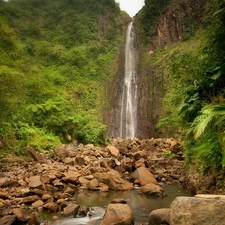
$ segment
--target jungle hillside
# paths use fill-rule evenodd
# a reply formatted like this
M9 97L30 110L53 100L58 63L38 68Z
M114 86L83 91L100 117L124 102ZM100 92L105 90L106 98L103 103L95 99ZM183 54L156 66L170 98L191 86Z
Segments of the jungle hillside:
M15 0L7 2L0 1L0 117L0 133L1 155L10 151L20 154L25 153L25 148L29 145L40 151L48 151L60 143L69 143L73 140L83 143L104 144L106 127L102 122L102 114L103 106L108 104L105 95L105 84L114 76L114 67L120 47L124 42L124 35L129 17L126 13L120 11L119 5L112 0L65 0L58 0L54 1L48 0Z

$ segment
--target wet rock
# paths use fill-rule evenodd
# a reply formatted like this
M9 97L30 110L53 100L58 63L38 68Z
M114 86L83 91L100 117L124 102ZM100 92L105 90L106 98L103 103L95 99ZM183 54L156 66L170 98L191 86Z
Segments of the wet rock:
M171 206L170 219L170 225L188 225L192 224L205 225L205 224L210 225L220 225L224 224L225 218L225 214L223 213L225 210L225 200L211 199L204 198L190 197L178 197L172 202Z
M2 216L4 217L0 218L0 224L3 225L12 225L15 220L16 220L16 216L14 215L8 215L6 216Z
M115 225L134 225L134 220L132 212L129 206L125 204L109 204L107 207L106 212L104 216L103 220L101 223L101 225L110 225L108 224Z
M132 175L132 176L134 179L138 179L140 182L140 183L142 186L150 183L154 184L158 184L158 183L152 174L147 168L143 167L140 167L136 169Z
M149 215L149 224L147 225L169 225L170 223L170 209L168 208L164 208L160 209L157 209L152 211Z
M73 216L77 215L78 211L80 207L80 206L74 203L68 203L68 204L67 206L63 208L63 212L65 216L70 216L74 215Z
M140 190L140 191L148 196L161 197L165 195L164 192L163 188L161 186L153 184L154 183L150 183L148 184L147 184L141 187Z

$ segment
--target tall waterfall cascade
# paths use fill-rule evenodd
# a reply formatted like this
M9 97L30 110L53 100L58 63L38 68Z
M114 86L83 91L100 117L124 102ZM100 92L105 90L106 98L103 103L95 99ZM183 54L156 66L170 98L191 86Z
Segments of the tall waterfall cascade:
M137 78L136 69L137 61L136 57L135 40L135 34L133 24L132 22L128 25L126 37L125 56L125 71L123 84L121 100L120 123L120 137L126 139L132 139L134 138L136 134L137 124Z

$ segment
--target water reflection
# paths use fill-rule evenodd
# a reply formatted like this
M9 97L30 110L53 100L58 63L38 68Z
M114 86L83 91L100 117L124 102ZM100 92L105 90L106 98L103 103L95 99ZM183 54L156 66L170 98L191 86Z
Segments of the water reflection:
M147 197L140 193L138 189L127 191L117 191L101 192L85 191L77 194L76 198L79 205L84 205L90 207L97 206L105 208L109 204L112 199L120 198L127 199L130 207L133 213L135 220L135 225L142 224L148 224L148 216L151 211L157 209L162 208L166 208L170 207L171 202L178 196L192 196L188 193L181 187L178 185L174 184L172 185L168 185L162 186L167 196L160 198L155 198Z

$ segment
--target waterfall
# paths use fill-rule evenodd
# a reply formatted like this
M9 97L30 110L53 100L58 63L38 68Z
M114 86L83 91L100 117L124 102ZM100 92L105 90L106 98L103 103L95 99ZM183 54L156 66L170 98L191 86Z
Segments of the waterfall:
M133 24L132 22L128 25L126 37L125 56L125 71L123 85L121 101L120 124L120 136L121 138L130 139L134 138L136 134L137 118L137 93L136 70L136 51L134 43L135 39L135 36Z

